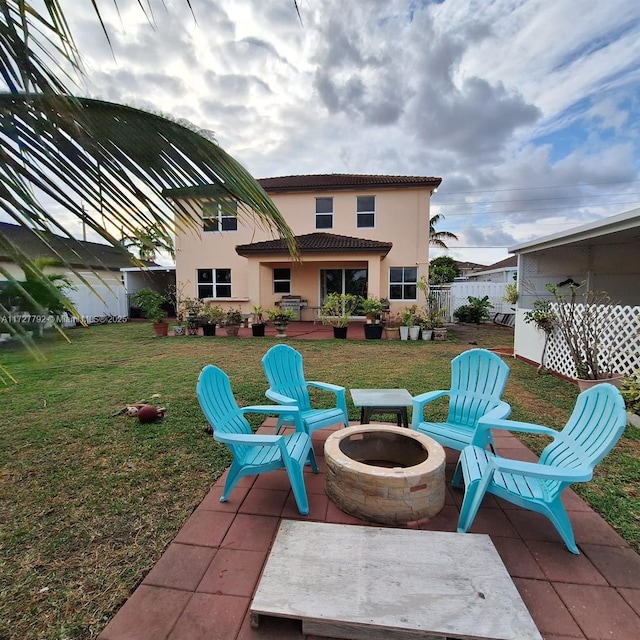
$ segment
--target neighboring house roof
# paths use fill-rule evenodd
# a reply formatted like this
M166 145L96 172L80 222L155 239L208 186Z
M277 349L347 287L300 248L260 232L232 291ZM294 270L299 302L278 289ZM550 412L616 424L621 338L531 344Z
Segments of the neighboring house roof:
M625 244L637 242L640 228L640 209L635 209L624 213L608 217L598 221L517 245L508 249L509 253L526 253L566 245L587 246L601 244L614 244L621 243Z
M379 252L385 255L392 249L392 243L319 232L295 237L301 254L310 253L325 253L342 251L349 252ZM271 240L236 246L236 252L240 255L245 257L256 254L281 253L289 251L284 240L280 239Z
M29 227L0 222L0 231L9 242L17 248L30 259L47 258L57 260L62 259L73 267L97 269L118 270L122 267L132 267L134 263L127 253L109 245L77 240L77 239L62 237L49 232L43 232L51 248L44 242ZM14 262L14 257L0 247L0 260ZM145 262L149 266L158 266L153 262ZM61 258L57 256L56 251Z
M357 188L394 189L425 187L433 190L441 184L442 177L403 176L344 174L317 174L313 175L297 175L257 179L265 191L269 193L352 190ZM221 192L219 185L211 184L163 190L163 195L170 198L194 198L219 196Z
M467 262L455 261L457 265L460 270L475 270L488 268L485 265L471 262Z
M517 268L517 256L511 256L507 258L488 266L483 268L480 270L475 272L473 275L479 275L486 272L502 271L503 270L513 268Z

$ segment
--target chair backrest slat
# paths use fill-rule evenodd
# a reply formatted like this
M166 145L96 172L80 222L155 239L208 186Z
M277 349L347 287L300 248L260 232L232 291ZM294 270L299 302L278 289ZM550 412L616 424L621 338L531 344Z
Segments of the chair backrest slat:
M540 457L540 463L567 468L592 468L605 457L621 437L626 425L624 401L619 391L611 384L603 383L583 392L579 395L572 413L566 425L557 438L545 448Z
M232 392L229 378L222 370L213 365L207 365L201 372L197 384L196 391L198 400L204 414L214 431L214 438L217 433L248 434L252 432L251 427L238 406ZM228 445L232 450L235 456L242 460L247 451L252 448L242 445Z
M265 375L272 390L293 399L302 411L310 410L311 404L308 389L304 374L302 355L287 345L276 345L267 352L262 360Z
M498 355L483 349L471 349L455 357L451 363L451 393L449 407L448 421L454 423L475 426L479 418L494 407L500 402L510 371L506 363Z

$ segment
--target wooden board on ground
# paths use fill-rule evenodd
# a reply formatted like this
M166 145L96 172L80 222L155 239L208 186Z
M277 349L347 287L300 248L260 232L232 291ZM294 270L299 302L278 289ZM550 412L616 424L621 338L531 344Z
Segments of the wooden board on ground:
M284 520L281 524L250 609L253 625L257 624L261 615L300 619L304 633L350 640L401 640L406 638L496 640L543 640L491 541L489 536Z

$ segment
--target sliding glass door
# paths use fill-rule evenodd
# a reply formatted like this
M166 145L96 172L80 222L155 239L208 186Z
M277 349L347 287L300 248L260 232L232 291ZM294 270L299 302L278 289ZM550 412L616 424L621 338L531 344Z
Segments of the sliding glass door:
M340 294L344 293L358 295L366 298L368 289L368 272L366 268L358 269L320 269L321 304L323 304L329 294L334 293Z

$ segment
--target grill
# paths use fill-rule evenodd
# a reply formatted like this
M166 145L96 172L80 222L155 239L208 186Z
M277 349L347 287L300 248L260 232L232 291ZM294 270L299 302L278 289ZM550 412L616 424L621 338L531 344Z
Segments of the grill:
M301 308L307 305L307 301L300 298L300 296L283 296L277 304L280 309L285 310L291 310L295 315L296 320L300 321L301 317Z

